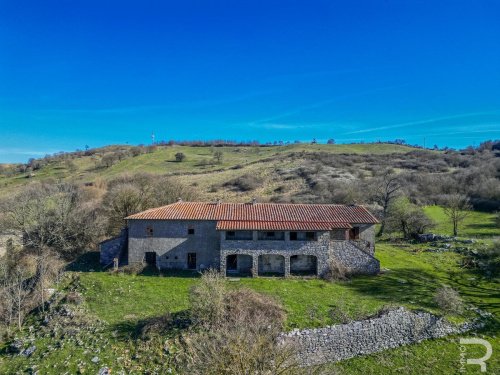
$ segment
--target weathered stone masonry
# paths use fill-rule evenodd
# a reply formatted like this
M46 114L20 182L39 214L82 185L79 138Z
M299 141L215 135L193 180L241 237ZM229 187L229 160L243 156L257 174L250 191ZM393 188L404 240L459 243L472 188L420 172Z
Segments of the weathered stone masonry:
M298 350L298 359L301 365L308 366L343 360L358 356L382 351L388 349L419 342L423 340L442 337L452 334L462 333L481 326L480 322L466 323L460 326L456 326L439 317L423 312L411 312L401 307L376 318L345 324L316 329L302 330L295 330L281 336L282 342L295 346Z
M188 269L199 270L218 267L223 273L281 274L287 276L291 273L321 275L327 270L331 259L337 259L353 273L378 273L379 263L374 257L374 225L378 221L363 206L349 205L314 205L257 203L185 202L181 200L176 203L135 214L127 217L128 231L125 247L122 236L101 244L101 263L110 263L118 254L129 263L147 263L163 269Z

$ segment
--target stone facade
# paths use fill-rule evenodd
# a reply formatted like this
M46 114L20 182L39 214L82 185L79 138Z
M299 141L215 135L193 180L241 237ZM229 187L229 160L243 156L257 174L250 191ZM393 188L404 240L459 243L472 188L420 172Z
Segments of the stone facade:
M316 365L348 359L360 355L370 354L388 349L419 342L423 340L442 337L452 334L462 333L481 326L481 322L466 323L460 326L453 325L444 319L425 312L410 312L402 307L378 317L361 321L315 329L295 330L281 336L281 342L292 345L298 349L298 360L301 365L306 366Z
M191 221L183 220L171 221L149 220L134 220L129 222L128 250L128 257L129 263L144 262L146 252L156 253L156 264L159 269L188 269L188 254L196 254L195 265L194 269L198 270L213 267L218 267L219 261L220 236L216 229L216 221Z
M123 259L126 255L127 241L127 230L126 228L121 231L119 236L104 241L99 244L100 250L100 264L105 267L112 266L114 258L119 258L122 262L127 259Z
M349 233L344 230L314 232L313 238L306 240L305 232L298 233L297 240L291 239L289 231L277 232L275 240L269 239L266 232L253 231L229 232L216 230L217 221L197 220L130 220L128 224L128 263L151 262L152 256L155 264L160 269L195 269L218 268L222 273L231 272L250 273L254 275L272 273L287 276L294 272L321 275L328 269L329 260L332 256L337 258L354 273L378 273L380 263L374 257L374 226L359 224L359 240L345 240Z

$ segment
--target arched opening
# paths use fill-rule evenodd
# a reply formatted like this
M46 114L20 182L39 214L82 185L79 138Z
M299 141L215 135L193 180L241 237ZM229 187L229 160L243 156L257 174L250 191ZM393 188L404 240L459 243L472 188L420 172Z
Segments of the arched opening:
M317 275L317 257L312 255L294 255L290 257L290 274L295 275Z
M281 276L285 274L285 260L284 256L280 255L272 254L265 254L259 256L258 261L258 275L279 275Z
M226 275L232 275L237 274L244 275L251 274L252 268L253 263L251 255L239 254L233 254L226 257Z

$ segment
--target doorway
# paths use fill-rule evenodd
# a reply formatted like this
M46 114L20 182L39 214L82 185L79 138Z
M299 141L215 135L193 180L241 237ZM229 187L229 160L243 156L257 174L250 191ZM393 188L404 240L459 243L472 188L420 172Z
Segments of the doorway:
M352 240L358 240L359 238L359 227L354 227L349 230L349 239Z
M156 261L157 257L156 252L145 252L145 261L146 265L151 266L155 266L156 268Z
M188 253L187 256L187 268L190 269L196 269L196 264L197 266L196 259L196 253Z
M227 258L227 263L226 267L228 271L236 271L238 268L237 255L228 255Z

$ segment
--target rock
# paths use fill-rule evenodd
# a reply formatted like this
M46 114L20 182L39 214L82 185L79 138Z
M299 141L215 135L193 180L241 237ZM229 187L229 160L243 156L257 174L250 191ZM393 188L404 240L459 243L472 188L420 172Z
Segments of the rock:
M21 352L21 355L28 357L31 356L36 349L36 346L32 345L34 346L31 346Z
M20 340L15 340L9 345L8 350L8 352L13 354L17 354L21 352L24 345L24 343Z
M96 356L92 358L91 361L91 362L95 363L95 364L99 362L99 357Z
M111 375L111 370L107 367L103 367L99 370L98 375Z

